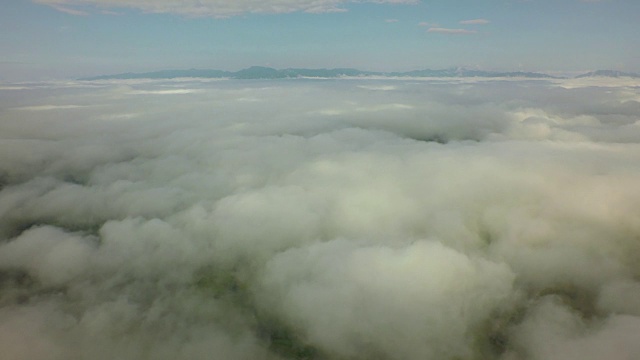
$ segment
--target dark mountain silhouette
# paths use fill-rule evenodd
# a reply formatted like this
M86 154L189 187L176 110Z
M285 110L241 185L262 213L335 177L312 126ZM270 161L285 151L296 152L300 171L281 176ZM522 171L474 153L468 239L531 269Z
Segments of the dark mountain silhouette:
M438 69L434 70L430 69L416 70L404 72L386 72L364 71L350 68L316 69L295 68L281 69L259 66L254 66L237 71L229 71L210 69L166 70L141 73L127 73L89 77L78 79L82 80L144 79L204 78L254 79L319 78L362 77L373 76L396 77L423 77L427 78L440 77L466 77L497 78L514 77L538 79L549 79L560 78L543 73L515 71L516 72L504 72L475 70L460 68ZM609 70L599 70L576 76L576 78L595 77L623 77L640 78L640 74Z
M599 70L590 72L576 76L576 78L600 77L612 77L616 78L625 77L636 78L640 78L640 74L634 73L626 72L611 70Z

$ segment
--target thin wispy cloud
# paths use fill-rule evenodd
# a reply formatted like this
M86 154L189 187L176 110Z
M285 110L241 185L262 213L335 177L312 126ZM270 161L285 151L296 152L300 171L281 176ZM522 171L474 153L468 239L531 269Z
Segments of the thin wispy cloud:
M56 105L51 104L47 105L40 105L28 106L13 108L17 110L30 111L44 111L59 110L63 110L76 109L84 107L85 106L77 105Z
M101 10L100 13L104 15L120 15L120 13L114 11L108 10Z
M467 20L461 21L458 23L465 25L482 25L489 24L490 22L489 20L483 19L470 19L472 20Z
M476 34L477 32L476 30L460 29L447 28L437 27L432 27L427 30L427 32L432 33L450 34L453 35L467 35Z
M382 4L417 4L418 0L367 0L363 1L345 0L269 0L256 2L252 0L186 0L182 1L168 0L33 0L37 3L51 6L57 10L78 15L85 12L71 8L75 6L95 6L102 9L115 8L130 8L152 13L173 13L190 16L203 17L225 17L251 13L281 13L302 12L317 13L340 12L346 11L344 5L357 2L368 2Z
M85 16L90 15L86 12L81 10L70 8L65 7L57 5L53 5L52 7L58 11L68 14L76 16Z

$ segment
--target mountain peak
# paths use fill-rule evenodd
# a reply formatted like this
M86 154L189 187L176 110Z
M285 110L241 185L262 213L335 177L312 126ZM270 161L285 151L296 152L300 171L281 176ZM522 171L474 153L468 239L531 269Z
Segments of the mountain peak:
M614 70L598 70L590 72L580 75L576 76L576 78L600 77L612 77L616 78L625 77L636 78L640 78L640 74L635 73L618 71Z
M458 67L443 69L427 69L402 72L384 72L364 71L350 68L316 69L295 68L279 69L263 66L252 66L235 72L209 69L167 70L143 73L127 73L111 75L106 75L84 78L79 80L141 79L203 78L255 79L319 78L360 77L368 76L413 77L433 78L438 77L468 77L491 78L516 78L549 79L559 78L544 73L517 71L506 72L488 71ZM598 70L577 76L575 78L600 77L612 77L617 78L621 77L640 78L640 74L611 70Z

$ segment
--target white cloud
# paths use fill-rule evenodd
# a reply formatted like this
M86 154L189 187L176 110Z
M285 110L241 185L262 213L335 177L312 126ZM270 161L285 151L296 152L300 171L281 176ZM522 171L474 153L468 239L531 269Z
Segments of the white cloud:
M84 107L83 105L58 105L51 104L47 105L38 105L19 107L13 109L28 111L40 111L61 110L76 109Z
M300 249L292 249L274 257L266 266L261 285L261 296L268 300L267 304L296 327L304 329L306 337L336 358L349 357L364 358L363 353L385 354L387 358L404 359L443 359L469 356L472 352L470 343L465 344L465 338L473 327L477 326L502 304L509 302L514 275L506 266L475 258L470 258L435 241L419 241L399 249L382 246L361 246L348 241L337 240ZM465 311L471 316L458 316Z
M248 13L287 13L300 11L313 13L336 12L346 11L342 6L355 1L351 0L270 0L264 1L242 0L188 0L184 1L164 0L32 0L38 3L49 5L58 10L77 15L84 14L86 6L96 6L103 9L114 8L131 8L153 13L174 13L189 16L201 16L222 17L233 16ZM369 2L383 4L415 4L418 0L365 0ZM73 6L82 6L83 10L74 9Z
M399 21L398 19L386 19L385 22L390 23L395 23Z
M468 35L477 33L477 31L475 30L459 29L446 28L436 27L432 27L427 30L427 32L434 33L448 34L459 35Z
M322 358L377 359L614 359L623 355L639 358L637 335L640 328L640 243L640 133L638 85L622 81L604 86L568 86L573 80L536 80L356 79L328 81L256 81L146 80L21 84L20 97L0 97L0 346L6 359L207 360L214 354L230 360Z
M89 15L86 11L70 8L64 6L56 5L52 5L53 8L58 11L72 15L79 16L85 16Z
M385 91L390 91L395 90L398 88L396 86L392 85L360 85L357 87L364 89L370 90Z
M482 25L489 24L490 22L489 20L483 19L474 19L470 20L467 20L461 21L458 23L465 25Z

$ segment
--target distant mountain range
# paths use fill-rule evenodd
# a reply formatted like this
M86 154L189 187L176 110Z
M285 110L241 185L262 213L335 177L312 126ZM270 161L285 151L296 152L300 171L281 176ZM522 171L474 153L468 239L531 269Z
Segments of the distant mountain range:
M257 79L319 78L362 77L378 76L383 77L422 77L426 78L441 77L448 77L452 78L469 77L494 78L514 77L540 79L555 79L562 78L542 73L532 72L502 72L473 70L462 68L456 68L436 70L427 69L404 72L382 72L364 71L347 68L325 69L277 69L259 66L255 66L233 72L231 71L200 69L178 70L169 70L141 73L127 73L81 78L80 80L147 79L201 78ZM608 70L599 70L576 76L576 78L595 77L625 77L640 78L639 74Z
M623 77L636 78L640 78L640 74L635 73L625 72L610 70L598 70L595 71L576 76L576 78L599 77L609 77L618 78Z

